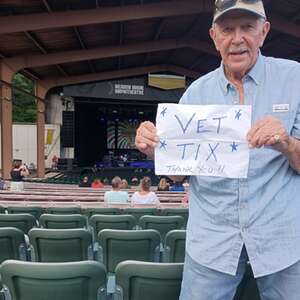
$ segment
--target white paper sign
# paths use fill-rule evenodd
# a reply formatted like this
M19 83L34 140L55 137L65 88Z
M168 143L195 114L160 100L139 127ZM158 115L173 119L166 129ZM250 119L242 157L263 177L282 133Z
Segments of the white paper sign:
M251 106L241 105L191 105L169 104L159 104L157 112L156 121L157 133L160 140L155 150L155 173L158 175L194 175L215 176L231 178L247 178L249 162L249 149L246 135L251 126Z

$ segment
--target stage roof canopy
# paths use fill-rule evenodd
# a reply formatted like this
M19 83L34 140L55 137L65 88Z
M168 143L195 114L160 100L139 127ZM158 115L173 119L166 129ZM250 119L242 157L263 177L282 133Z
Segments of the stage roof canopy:
M165 72L178 74L193 78L210 71L219 65L220 60L208 35L208 30L211 24L213 0L26 0L2 0L0 4L0 56L7 64L37 80L48 80L54 86L141 75L150 72ZM265 0L266 12L271 23L272 29L263 49L264 54L272 56L300 60L300 0Z

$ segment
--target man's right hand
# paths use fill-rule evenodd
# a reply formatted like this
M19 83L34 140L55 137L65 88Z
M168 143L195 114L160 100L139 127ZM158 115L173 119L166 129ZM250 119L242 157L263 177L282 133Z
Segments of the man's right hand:
M141 123L137 130L135 140L135 144L138 150L142 152L152 159L154 158L154 150L159 140L159 139L156 133L156 129L155 125L151 122L150 121L146 121Z

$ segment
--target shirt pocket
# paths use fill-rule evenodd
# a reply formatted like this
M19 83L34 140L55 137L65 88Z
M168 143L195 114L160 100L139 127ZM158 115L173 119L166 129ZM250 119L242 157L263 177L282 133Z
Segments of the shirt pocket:
M291 127L292 122L291 121L293 117L293 115L292 111L278 112L273 112L273 111L268 114L271 116L272 116L277 119L281 120L286 130L290 133L292 128Z

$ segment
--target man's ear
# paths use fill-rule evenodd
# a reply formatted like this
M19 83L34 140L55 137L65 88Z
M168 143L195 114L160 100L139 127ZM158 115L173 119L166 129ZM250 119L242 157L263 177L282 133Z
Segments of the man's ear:
M266 21L263 25L263 34L262 32L263 36L261 42L260 47L262 47L267 36L270 30L270 22Z
M216 29L213 27L211 27L209 31L209 34L214 43L216 50L219 51L216 41Z

